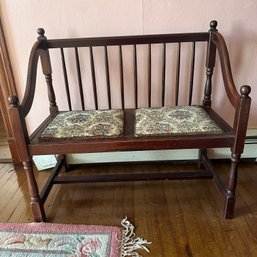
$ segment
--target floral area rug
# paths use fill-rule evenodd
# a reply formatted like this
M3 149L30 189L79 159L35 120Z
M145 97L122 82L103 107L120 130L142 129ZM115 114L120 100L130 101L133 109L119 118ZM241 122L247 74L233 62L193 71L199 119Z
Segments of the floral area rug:
M40 223L18 224L8 223L0 224L0 256L8 257L10 256L25 257L110 257L124 257L129 256L138 257L142 256L137 252L140 248L149 252L145 245L151 243L146 240L138 237L134 233L134 226L126 219L121 221L122 227L83 225L68 225L60 224Z

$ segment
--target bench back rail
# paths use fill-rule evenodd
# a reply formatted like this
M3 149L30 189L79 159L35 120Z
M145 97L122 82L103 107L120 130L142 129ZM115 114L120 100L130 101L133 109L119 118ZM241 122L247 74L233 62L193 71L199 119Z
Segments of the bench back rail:
M96 38L57 40L48 40L44 35L44 31L39 29L40 36L34 47L35 49L31 54L30 64L34 67L34 63L38 61L38 55L40 55L43 72L45 76L48 88L48 93L51 112L57 111L57 107L54 88L52 80L52 70L49 52L53 49L59 49L60 57L62 68L65 94L66 94L68 110L73 110L72 103L71 90L69 80L69 73L67 70L67 60L70 56L65 55L65 50L69 49L73 49L73 54L76 72L80 105L82 110L86 110L85 103L85 88L88 86L83 84L83 75L91 77L94 107L95 109L99 109L99 88L96 70L96 60L100 47L104 66L103 73L105 79L104 84L106 84L107 105L109 109L114 108L112 97L112 89L120 92L120 108L125 109L127 97L126 92L126 64L124 64L124 57L127 53L128 47L130 47L128 52L132 55L132 68L134 99L134 108L140 107L140 93L142 90L141 82L142 73L142 67L139 55L143 47L143 51L147 53L145 64L147 71L143 72L146 76L146 81L147 107L152 107L154 94L152 77L154 72L156 72L154 61L156 61L160 64L161 68L160 106L165 106L167 92L167 73L171 71L172 67L168 66L170 44L175 50L175 60L171 60L174 64L175 69L174 74L174 105L179 105L179 95L181 87L181 59L183 43L190 44L191 52L190 56L187 61L190 67L188 73L188 89L186 105L191 105L192 103L195 66L196 46L198 42L204 42L208 43L209 37L209 33L197 33L181 34L136 36L105 38ZM24 116L26 116L29 110L35 89L35 68L28 72L27 91L22 106ZM84 61L80 54L82 50L89 53L89 70L82 70L81 60ZM115 69L115 72L119 74L114 77L119 79L119 90L111 85L111 69ZM117 62L115 67L110 67L111 60L116 58ZM158 46L157 52L161 53L159 60L155 60L156 50ZM211 77L210 75L207 80L210 85ZM210 94L212 90L206 90L206 94ZM114 53L118 56L113 57Z

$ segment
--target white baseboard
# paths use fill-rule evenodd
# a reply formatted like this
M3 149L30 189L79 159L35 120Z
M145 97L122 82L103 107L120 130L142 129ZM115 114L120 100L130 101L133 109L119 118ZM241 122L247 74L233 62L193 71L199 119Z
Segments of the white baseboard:
M148 151L143 151L121 152L98 153L80 154L67 155L67 162L70 164L95 163L121 162L127 162L150 161L148 160L155 161L182 160L198 160L198 150L194 149L190 150L170 150ZM218 149L208 149L208 156L212 159L230 159L231 153L229 148L220 148ZM245 146L245 150L241 158L251 158L257 159L257 144L250 144Z

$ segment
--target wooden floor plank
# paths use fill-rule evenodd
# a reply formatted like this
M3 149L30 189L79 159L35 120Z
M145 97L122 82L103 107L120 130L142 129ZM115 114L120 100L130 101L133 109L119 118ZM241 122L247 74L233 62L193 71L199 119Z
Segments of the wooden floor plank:
M245 224L244 216L241 215L239 211L240 207L242 203L240 197L238 197L239 193L238 191L237 193L237 202L235 214L235 218L230 220L220 219L220 222L222 230L226 233L226 236L230 242L231 245L234 251L234 255L239 257L244 256L252 256L249 250L247 242L247 239L244 238L241 233L242 231L238 230L238 226L237 221L238 219L240 223ZM222 204L221 198L217 198L217 191L214 187L209 187L209 189L212 195L218 206L222 207L221 202ZM224 164L219 167L223 176L226 174L229 168L229 165L224 165ZM216 212L217 214L221 214L219 213L217 208ZM240 186L238 182L238 187ZM243 229L247 229L246 227Z
M201 189L202 194L200 199L201 205L201 209L203 210L203 214L205 214L208 220L208 225L209 229L212 234L213 241L215 242L216 246L220 251L219 256L233 256L234 254L232 246L226 235L226 233L222 228L220 215L222 215L222 211L220 211L221 206L223 205L219 203L221 198L217 194L213 196L212 196L210 191L209 188L212 187L211 182L207 182L211 184L207 186L202 183L198 187L200 191ZM219 200L218 201L218 205L217 203L215 199Z
M236 217L231 220L223 220L222 215L223 201L212 180L177 181L159 181L115 183L95 183L72 185L58 185L54 186L45 204L46 212L50 222L59 223L94 224L120 226L120 222L126 215L135 226L138 235L153 242L148 247L152 253L142 255L152 257L230 257L238 257L257 256L257 198L256 194L257 182L257 164L243 163L240 165L237 192ZM0 222L32 222L32 216L30 210L29 196L24 169L18 168L13 172L11 164L0 164L0 209ZM86 174L106 172L145 172L158 171L163 172L168 170L174 171L190 170L196 168L191 165L157 164L109 165L78 167L72 172L79 174ZM34 170L41 189L49 175L48 171L39 172ZM230 163L219 163L214 165L220 170L220 176L225 176ZM66 175L70 175L69 171Z
M190 239L187 232L187 225L185 221L185 218L183 214L184 213L183 208L187 205L180 206L180 202L179 198L181 194L182 186L182 182L178 181L173 181L172 183L167 181L164 185L165 186L165 190L167 201L168 211L168 215L172 223L173 231L175 237L178 254L178 256L187 256L191 257L192 253L190 246Z

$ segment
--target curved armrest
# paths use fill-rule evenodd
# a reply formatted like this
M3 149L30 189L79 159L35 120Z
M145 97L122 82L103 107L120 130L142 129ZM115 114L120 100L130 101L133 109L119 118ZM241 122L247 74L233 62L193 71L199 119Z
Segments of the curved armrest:
M35 91L36 80L38 61L41 47L42 43L42 40L38 40L34 45L31 51L29 61L28 67L26 87L20 110L22 116L24 119L30 110L34 99Z
M240 101L240 96L235 86L232 75L229 57L228 52L225 41L223 37L219 32L216 31L212 33L212 37L211 40L216 46L218 50L221 66L222 74L226 92L231 103L234 107L234 108L238 108Z

